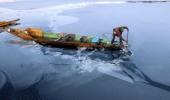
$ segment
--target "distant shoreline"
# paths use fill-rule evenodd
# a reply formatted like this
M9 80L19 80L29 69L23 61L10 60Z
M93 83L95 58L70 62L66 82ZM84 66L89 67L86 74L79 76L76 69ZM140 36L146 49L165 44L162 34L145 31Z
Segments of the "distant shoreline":
M170 0L114 0L116 1L106 0L108 1L103 0L105 2L120 2L133 3L153 3L166 2L170 2ZM8 3L17 2L17 0L0 0L0 3ZM23 2L24 0L23 1L21 0L20 2ZM100 1L102 2L102 0ZM31 0L30 1L31 3ZM42 0L40 0L40 1L41 1ZM88 1L89 0L87 0L87 1ZM98 0L96 0L96 1L97 1ZM28 1L27 0L27 2L28 2Z
M135 0L113 0L115 1L109 0L95 0L93 1L89 0L83 1L85 0L75 0L71 1L73 0L62 1L60 0L56 1L52 0L49 2L48 1L40 3L38 3L42 1L40 0L35 1L31 0L0 0L0 11L1 9L0 13L2 14L3 12L7 12L17 10L31 10L45 8L45 9L48 8L52 9L55 8L60 9L57 7L62 7L60 8L67 6L72 6L69 8L71 8L75 5L80 6L84 6L97 4L101 5L99 4L137 4L139 3L144 4L161 3L169 3L170 1L170 0L137 0L139 1ZM19 5L21 6L18 6Z
M136 1L130 0L132 1L125 1L128 3L153 3L166 2L170 2L170 0L142 0Z

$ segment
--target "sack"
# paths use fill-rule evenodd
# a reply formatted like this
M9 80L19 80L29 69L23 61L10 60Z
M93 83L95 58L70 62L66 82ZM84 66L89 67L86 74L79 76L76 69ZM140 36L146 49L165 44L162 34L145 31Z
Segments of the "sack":
M75 40L76 42L80 42L81 36L77 34L75 36Z
M87 36L82 36L80 40L80 42L84 42L87 43L88 41Z
M80 42L91 43L92 42L92 38L94 37L88 36L82 36L80 40Z
M58 39L59 38L57 34L51 33L46 33L48 32L45 33L44 31L43 36L45 38L54 39Z
M75 41L75 34L67 34L64 38L65 41Z
M99 39L99 44L104 44L102 45L109 44L112 42L105 38L102 39Z
M94 43L98 43L99 39L99 37L93 37L91 42Z
M29 35L31 35L33 37L38 38L42 38L43 37L43 33L41 29L35 28L28 28L24 31L27 31Z

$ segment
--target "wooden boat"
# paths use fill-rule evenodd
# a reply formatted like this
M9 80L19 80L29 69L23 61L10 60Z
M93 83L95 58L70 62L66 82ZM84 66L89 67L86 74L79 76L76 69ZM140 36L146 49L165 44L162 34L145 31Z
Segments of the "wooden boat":
M21 20L19 19L14 19L16 20L6 21L0 22L0 32L1 32L5 31L18 37L24 40L35 41L35 42L40 44L40 45L53 47L62 48L75 49L79 48L84 47L88 50L92 50L96 49L103 50L103 49L108 50L120 50L124 48L125 47L123 43L123 45L121 45L117 42L113 43L115 44L108 43L110 44L105 43L95 42L85 42L79 41L80 39L77 41L73 41L75 40L69 41L71 40L67 41L68 40L61 41L58 39L57 39L54 37L51 38L51 35L55 36L54 35L56 34L50 33L52 34L47 34L50 36L45 37L44 32L39 29L33 28L34 29L33 32L35 34L30 34L32 33L31 31L33 30L30 30L31 28L28 28L25 30L18 28L9 28L12 26L18 25L17 21ZM61 33L57 33L56 35L57 35Z
M16 19L14 20L8 21L4 21L0 22L0 27L4 28L7 27L12 26L20 24L16 22L20 20L21 19Z
M75 41L61 41L57 40L54 38L37 37L34 37L24 31L25 30L14 28L8 28L6 31L9 33L14 35L24 40L34 41L39 44L45 46L55 47L60 48L73 49L77 49L83 47L85 47L87 51L88 50L95 50L93 49L104 50L102 49L107 50L112 50L112 51L116 50L120 50L124 48L125 47L116 42L113 44L109 44L105 45L107 44L92 43L88 42L90 43L85 42Z

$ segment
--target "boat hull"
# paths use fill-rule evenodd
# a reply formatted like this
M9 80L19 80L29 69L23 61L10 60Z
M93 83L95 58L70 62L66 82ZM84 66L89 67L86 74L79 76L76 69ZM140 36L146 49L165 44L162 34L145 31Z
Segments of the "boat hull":
M106 44L94 43L86 42L70 41L60 41L55 39L47 38L41 37L43 38L38 37L37 39L37 37L33 37L30 35L25 33L20 29L12 29L12 28L8 31L7 32L16 36L24 40L34 41L39 44L44 46L53 47L61 48L74 49L82 48L83 47L87 49L85 50L95 50L93 49L104 50L102 49L107 50L120 50L124 48L125 47L119 44L120 43L110 44Z
M35 42L41 45L51 47L63 48L72 49L85 48L87 50L96 50L94 49L103 50L110 50L114 51L115 50L119 50L123 49L122 46L121 46L117 44L115 44L107 46L103 45L99 45L91 43L87 43L75 42L59 42L54 40L42 39L34 39Z

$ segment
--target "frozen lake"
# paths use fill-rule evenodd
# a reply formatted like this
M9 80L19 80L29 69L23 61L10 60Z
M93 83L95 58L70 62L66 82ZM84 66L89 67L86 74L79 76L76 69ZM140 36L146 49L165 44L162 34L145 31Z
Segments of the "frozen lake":
M169 20L170 16L169 12L170 6L170 2L142 3L140 2L136 3L121 1L117 2L113 1L89 1L83 2L83 0L77 0L73 2L68 0L64 2L60 1L42 2L38 1L28 1L9 3L4 3L0 4L0 20L7 20L19 18L21 19L21 25L17 26L22 28L33 27L41 28L45 31L56 32L62 32L75 33L83 35L90 35L111 38L112 28L118 26L124 25L128 26L130 30L129 37L130 50L134 53L129 59L113 58L110 53L90 52L65 50L54 48L43 47L37 44L32 45L14 44L8 42L12 40L20 40L20 39L5 32L0 33L0 80L0 98L7 100L10 98L12 100L57 100L102 100L136 100L137 97L140 100L170 100L170 79L169 81L170 73L170 53L169 55L170 47L169 35L170 31L170 24Z

